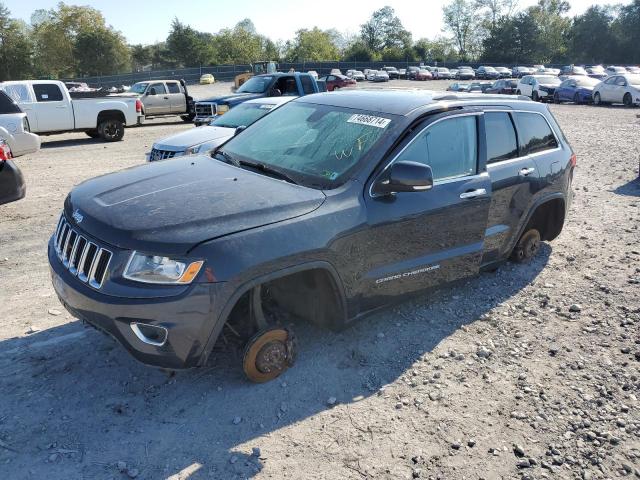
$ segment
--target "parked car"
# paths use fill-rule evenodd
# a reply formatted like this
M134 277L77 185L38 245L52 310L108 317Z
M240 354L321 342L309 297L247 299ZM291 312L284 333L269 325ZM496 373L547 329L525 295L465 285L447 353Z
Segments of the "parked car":
M10 149L13 157L16 157L37 152L40 148L41 142L40 137L30 132L29 120L18 104L5 93L0 90L0 136Z
M462 83L457 82L450 84L446 91L457 92L468 92L470 88L470 84L468 83Z
M532 74L534 70L532 68L523 66L517 66L513 68L512 73L515 78L520 78L526 75Z
M326 87L327 91L334 91L343 88L355 87L357 83L356 80L344 75L329 75L321 78L319 80L326 82Z
M0 137L0 205L23 199L26 193L26 188L23 176L19 168L12 160L13 157L9 145Z
M475 73L471 67L461 67L459 68L457 74L456 72L455 78L459 80L470 80L475 79Z
M459 69L451 69L449 70L450 76L450 78L454 79L457 78L458 70Z
M405 296L466 279L507 260L526 263L537 255L542 241L551 241L561 233L571 202L576 157L547 107L533 102L448 93L436 95L394 91L342 92L339 106L335 106L336 94L326 93L291 101L225 144L210 156L193 156L169 162L157 162L91 179L72 189L47 249L53 288L69 314L110 334L142 363L174 370L205 365L224 327L246 343L241 363L246 376L257 383L274 379L292 365L296 350L288 320L292 318L338 329ZM347 156L336 154L357 145Z
M421 81L429 80L433 79L432 73L425 69L419 69L414 75L414 80Z
M185 81L171 80L150 80L136 83L126 92L119 95L122 96L139 98L142 103L142 111L146 118L151 117L173 115L181 116L184 121L190 122L195 118L194 100L188 93Z
M316 70L310 70L306 73L312 77L317 80L319 76Z
M366 80L366 78L363 72L358 70L349 70L346 72L346 76L353 79L357 81L362 81Z
M504 94L511 95L516 93L517 89L518 81L511 79L501 79L493 83L489 88L485 89L483 93L490 94Z
M540 68L535 71L534 74L537 75L542 75L559 76L560 74L560 69L551 68L543 67L545 68Z
M628 107L635 105L640 105L640 75L628 74L616 75L611 76L604 81L595 86L593 92L593 101L595 105L599 105L609 103L622 103Z
M511 70L505 67L495 67L495 70L500 74L500 78L512 78L513 74Z
M571 65L569 66L564 66L560 71L560 77L575 76L588 76L586 69L580 66Z
M415 80L417 73L422 69L419 67L413 66L409 66L407 69L407 79L411 80Z
M619 66L608 66L605 70L605 71L608 76L617 75L622 75L628 73L625 67Z
M552 100L556 88L560 85L561 81L558 77L551 75L528 75L521 78L517 86L517 94L521 94L530 97L535 101L548 101Z
M584 70L586 70L588 76L592 78L596 78L597 79L602 80L608 77L608 75L605 70L601 65L597 65L595 66L588 67Z
M152 149L147 158L149 162L177 158L185 155L200 154L207 154L220 145L250 125L296 97L269 97L250 100L239 105L224 115L218 117L208 125L181 132L164 138L154 143Z
M640 74L640 67L634 66L627 66L626 68L629 73L634 74Z
M211 74L202 74L198 82L202 85L210 84L214 84L215 82L215 77Z
M125 126L133 126L143 123L142 103L139 99L113 96L72 99L63 82L50 80L26 80L24 81L9 81L0 83L0 89L16 102L26 114L29 122L30 131L43 135L77 131L84 132L92 138L101 138L109 142L118 141L123 138Z
M284 96L301 96L320 92L320 87L315 78L307 73L277 73L257 75L252 77L244 83L232 94L200 100L195 103L195 113L194 124L199 125L208 124L218 116L227 112L234 107L246 101L257 98Z
M452 79L449 69L444 67L438 67L434 69L433 69L432 73L433 79L441 80Z
M398 68L399 75L399 79L407 79L407 70L403 68L399 69Z
M483 81L485 82L472 82L469 87L469 92L477 92L484 93L493 86L493 82L489 82Z
M568 77L556 88L553 99L555 103L559 103L567 101L577 103L575 104L592 103L593 100L592 95L595 86L599 84L600 80L583 75Z
M501 75L494 67L486 66L480 66L476 71L476 78L480 79L489 80L493 80L500 79Z
M337 68L332 68L330 72L330 75L342 75L342 74L341 70Z
M384 71L388 74L390 80L391 79L399 79L400 74L396 68L391 66L386 66L381 69Z
M389 82L389 78L388 73L382 70L370 70L367 76L367 80L374 82Z

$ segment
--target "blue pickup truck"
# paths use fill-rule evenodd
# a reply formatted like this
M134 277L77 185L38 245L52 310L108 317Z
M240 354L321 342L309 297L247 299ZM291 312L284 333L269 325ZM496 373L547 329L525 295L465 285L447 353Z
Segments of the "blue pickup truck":
M254 76L243 84L232 94L199 101L195 103L195 111L196 115L194 121L198 125L207 124L217 116L246 101L258 98L281 96L302 96L325 91L321 82L316 81L312 75L305 73L274 73Z

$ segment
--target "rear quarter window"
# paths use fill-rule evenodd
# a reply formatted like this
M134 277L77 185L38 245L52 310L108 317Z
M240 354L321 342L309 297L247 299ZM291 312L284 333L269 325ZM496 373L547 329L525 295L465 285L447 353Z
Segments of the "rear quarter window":
M509 113L503 112L486 112L484 116L487 144L487 163L490 164L511 159L518 157L518 146L514 126Z
M549 124L543 115L535 113L518 112L514 114L520 142L520 155L522 156L553 149L558 148L558 143L554 134Z
M62 101L63 97L62 92L58 86L54 84L33 84L33 89L36 96L37 102L41 102Z
M0 91L0 114L22 113L22 111L18 105L4 92Z
M310 77L308 76L301 76L300 79L304 95L305 94L310 94L314 93L314 88L313 83Z

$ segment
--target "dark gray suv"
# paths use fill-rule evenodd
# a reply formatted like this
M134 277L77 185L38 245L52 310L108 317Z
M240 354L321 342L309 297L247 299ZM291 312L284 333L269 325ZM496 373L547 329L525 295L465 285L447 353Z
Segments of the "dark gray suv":
M536 254L540 241L551 241L560 234L571 199L571 184L576 158L548 107L516 96L389 91L352 91L307 96L290 102L238 134L211 154L150 164L86 181L72 190L48 248L53 284L61 301L71 314L112 335L136 358L147 364L173 369L204 365L223 328L244 344L243 369L250 379L263 382L281 374L295 359L295 340L287 326L293 317L337 329L394 300L475 275L483 269L494 269L509 258L524 262Z

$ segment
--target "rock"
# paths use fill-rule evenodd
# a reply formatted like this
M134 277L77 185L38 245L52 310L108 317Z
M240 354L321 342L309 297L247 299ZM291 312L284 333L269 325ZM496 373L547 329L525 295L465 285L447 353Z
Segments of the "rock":
M532 458L528 458L529 464L532 466L536 466L538 463L536 459L531 457Z
M61 315L63 313L59 310L55 309L49 309L48 312L50 315L57 316Z
M459 450L460 449L462 445L460 441L459 440L455 440L457 441L452 442L451 447L452 448L455 450Z
M476 355L481 358L489 358L492 354L493 352L487 348L483 346L482 346L476 351Z
M31 334L39 332L40 330L39 328L34 326L30 326L28 330L27 329L27 334Z
M476 444L476 440L474 439L469 439L467 443L468 447L473 448Z
M235 416L232 422L235 425L237 425L241 423L242 422L242 418L238 416Z
M442 396L441 392L437 391L433 391L428 394L430 400L435 401L441 400Z
M577 304L573 304L569 307L569 311L574 313L578 313L581 312L582 308L581 305Z
M564 458L560 455L556 455L552 456L552 461L553 465L557 465L559 466L564 464L565 463Z
M520 458L525 456L525 452L522 446L516 444L513 448L514 453L517 457L521 457Z
M528 459L524 458L522 459L520 459L517 463L517 467L521 469L528 468L532 467Z
M332 406L336 405L337 399L338 398L331 396L333 397L329 397L327 401L327 405Z
M412 478L420 478L422 473L420 469L413 469L412 472Z
M117 468L120 473L125 473L127 470L127 466L126 462L122 461L118 461L116 465Z
M134 478L138 477L139 473L139 470L135 468L127 470L127 473L128 477L133 479Z
M621 353L625 354L629 354L631 350L630 347L623 347L620 349Z
M592 480L593 476L593 475L590 471L586 470L583 470L581 474L583 480Z
M527 414L523 412L519 411L513 411L515 412L511 412L510 416L515 419L522 420L526 419L527 418Z

